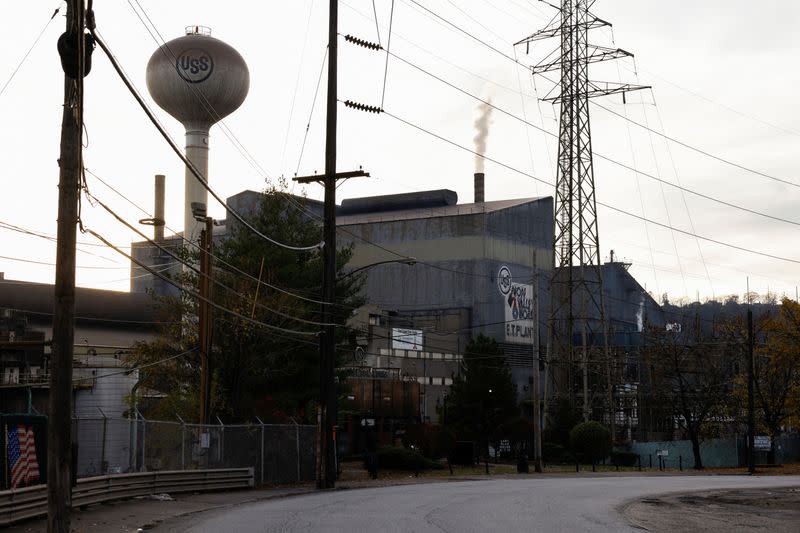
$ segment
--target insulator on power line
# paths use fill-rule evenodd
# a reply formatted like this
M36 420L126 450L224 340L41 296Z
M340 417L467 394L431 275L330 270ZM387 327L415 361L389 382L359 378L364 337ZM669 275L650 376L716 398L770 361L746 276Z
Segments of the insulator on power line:
M349 42L369 49L376 50L383 50L383 48L380 44L374 43L349 35L345 35L345 40Z
M347 107L362 111L379 114L383 111L380 107L376 106L367 105L352 101L347 100L343 103Z

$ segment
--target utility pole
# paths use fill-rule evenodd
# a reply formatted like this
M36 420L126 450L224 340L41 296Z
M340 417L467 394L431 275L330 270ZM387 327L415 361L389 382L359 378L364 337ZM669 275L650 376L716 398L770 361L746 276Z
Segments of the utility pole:
M589 105L589 98L626 92L646 88L627 84L589 81L588 74L590 64L633 55L623 50L590 44L588 40L589 30L611 25L589 12L594 0L561 0L561 7L553 6L561 13L544 28L515 43L530 48L530 44L553 37L560 38L560 47L531 68L532 76L560 70L559 94L542 99L560 105L558 164L555 197L555 226L554 254L556 262L551 285L551 307L549 325L549 357L559 364L559 376L552 376L558 387L557 394L568 399L574 406L576 389L582 389L582 408L584 420L589 420L592 409L592 393L589 381L589 366L602 361L591 353L602 349L606 365L612 365L605 310L593 166ZM612 436L614 438L613 406L609 405ZM575 379L575 366L580 368L582 380ZM580 337L580 345L576 347L573 339L576 332Z
M533 365L532 369L533 373L532 387L533 403L533 449L534 471L538 473L543 472L542 457L542 437L540 385L540 353L539 330L539 280L536 259L536 253L534 248L533 274L534 308L533 318L534 322L533 335Z
M199 221L205 223L205 228L201 231L200 240L200 264L199 293L201 297L199 303L198 316L199 344L201 360L200 393L200 402L199 424L208 424L210 416L210 373L209 360L211 348L211 327L212 321L211 317L212 307L209 303L211 299L212 287L211 283L212 275L212 266L211 262L213 241L213 219L207 216L195 217Z
M336 173L337 110L338 94L337 90L338 68L338 0L329 0L329 11L328 72L325 162L325 176L312 175L292 178L297 182L303 184L321 181L324 186L323 239L322 320L323 324L320 339L320 367L319 456L317 462L317 487L321 489L334 488L337 473L334 431L337 417L337 393L335 381L335 366L336 362L334 317L333 306L335 299L336 269L336 186L337 180L370 176L362 170L340 173Z
M82 165L83 81L86 70L86 42L84 38L85 9L83 0L69 0L67 4L66 31L59 40L59 51L65 72L63 110L59 161L59 192L57 230L57 247L53 328L50 368L50 388L48 411L48 443L47 486L48 502L47 533L70 533L72 448L71 428L72 418L72 368L74 333L76 238Z
M755 454L754 450L755 428L754 383L754 338L752 309L748 308L747 313L747 338L748 392L748 469L750 474L755 474Z
M338 0L329 0L329 25L326 136L324 189L323 268L323 305L322 320L324 324L321 337L320 386L321 419L320 428L322 432L318 479L318 488L323 489L334 488L336 475L334 428L336 424L336 389L334 381L335 367L335 329L332 325L334 320L333 306L335 295L336 257L336 166L337 144L338 56Z

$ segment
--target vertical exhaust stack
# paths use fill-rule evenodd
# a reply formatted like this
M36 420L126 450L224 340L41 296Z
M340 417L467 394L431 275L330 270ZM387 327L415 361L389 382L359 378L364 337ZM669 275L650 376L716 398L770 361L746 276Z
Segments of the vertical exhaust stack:
M485 172L476 172L474 175L474 203L483 203L485 200Z
M165 213L165 175L155 175L154 208L154 240L161 243L164 239Z

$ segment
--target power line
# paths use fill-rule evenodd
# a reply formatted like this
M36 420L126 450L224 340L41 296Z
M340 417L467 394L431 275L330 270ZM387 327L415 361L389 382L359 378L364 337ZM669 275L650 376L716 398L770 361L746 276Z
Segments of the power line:
M194 85L184 80L186 86L195 96L204 108L217 119L217 123L225 136L232 144L237 151L243 156L250 166L263 175L267 175L264 170L244 145L227 125L226 121L219 115L203 93L198 90ZM147 13L141 5L138 0L134 0L144 16L150 24L160 40L159 41L133 6L128 0L130 6L138 18L155 42L159 49L165 56L168 54L167 60L175 66L176 74L178 70L177 63L177 58Z
M92 235L102 242L140 267L146 270L155 276L172 285L188 295L203 301L222 312L227 313L253 325L276 331L293 335L310 336L317 336L319 332L312 332L288 329L276 326L259 321L246 316L218 304L183 286L179 283L164 275L154 270L115 246L101 235L87 227L84 231Z
M594 156L653 180L715 203L788 224L800 226L800 222L780 217L722 200L669 181L652 174L642 171L634 167L594 151ZM557 139L558 135L539 126L462 88L392 52L386 52L396 59L438 81L508 116L548 135ZM625 119L634 124L640 124L630 119ZM623 115L613 112L624 119ZM649 131L657 132L648 128Z
M0 97L4 93L9 85L25 62L46 31L50 24L58 14L61 8L62 0L52 14L34 41L15 68L6 82L0 89Z
M0 255L0 259L39 265L48 266L56 266L55 263L46 262L23 258ZM103 270L116 270L127 267L86 266L85 266L76 265L76 268L80 269Z
M229 269L257 283L266 287L277 291L291 297L317 304L323 304L321 300L306 297L260 279L240 269L234 265L226 261L218 255L211 254L212 258ZM134 202L95 173L87 169L87 172L146 216L152 218L153 215ZM186 239L180 234L173 229L166 226L183 244L199 249L199 245L192 241ZM350 309L354 309L350 306L336 303L335 306L339 306ZM306 211L308 214L313 213L310 211ZM292 197L288 194L287 197Z
M193 265L183 260L177 255L167 248L155 241L149 238L142 232L121 217L101 201L92 195L87 191L85 191L93 200L111 215L119 222L134 232L149 243L168 255L187 268L191 270L201 277L203 273ZM255 301L255 305L260 308L288 319L308 324L321 326L330 325L319 322L305 319L287 314L259 303ZM212 277L212 282L216 285L223 288L241 298L249 303L252 299L240 293L235 289Z
M716 160L762 177L800 188L800 184L773 176L766 173L745 166L715 155L670 136L652 130L655 134L660 135L669 140L686 148L697 152ZM403 0L414 4L432 16L440 20L450 27L510 61L527 69L531 68L521 63L516 59L488 43L428 8L424 6L415 0ZM624 119L625 117L593 101L592 104L599 107ZM632 121L637 126L647 129L645 125ZM545 78L554 83L552 79Z
M799 264L800 260L788 258L755 250L696 234L692 232L672 227L666 224L643 217L614 206L598 201L597 204L611 210L664 228L669 229L710 242L734 249L773 259ZM466 151L521 175L537 180L549 186L554 187L553 184L507 164L479 153L422 127L412 123L383 109L383 114L409 126L454 146Z
M138 365L118 371L94 376L86 376L79 378L73 378L72 383L78 383L84 381L93 381L98 379L110 377L123 374L129 375L133 372L159 365L185 356L197 350L193 348L181 353L154 361L149 363Z
M116 59L96 30L92 31L97 43L106 55L120 78L153 124L175 153L182 161L203 187L240 223L262 239L282 248L297 251L309 251L318 249L325 243L320 243L309 246L293 246L282 243L273 239L259 231L248 222L245 218L232 208L211 188L206 180L189 160L185 156L156 118L123 71Z

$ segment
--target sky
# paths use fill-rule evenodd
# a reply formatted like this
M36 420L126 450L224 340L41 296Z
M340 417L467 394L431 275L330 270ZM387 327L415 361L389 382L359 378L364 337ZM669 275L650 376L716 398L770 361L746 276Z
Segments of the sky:
M651 89L596 99L590 108L598 202L634 215L598 206L601 254L632 262L631 273L655 296L668 292L671 300L717 297L750 290L794 296L800 277L800 253L797 249L800 193L800 108L795 102L800 70L795 68L800 42L794 30L800 18L800 5L784 0L677 0L598 0L592 12L614 26L591 31L590 43L632 51L633 57L591 66L590 79L650 85ZM435 76L508 112L492 111L486 143L486 166L486 201L554 194L558 107L541 99L552 91L558 72L534 79L526 68L553 52L558 40L539 41L528 51L512 44L546 25L557 12L545 3L532 0L394 0L363 0L340 0L339 32L387 46L399 59L339 40L339 97L385 108L387 114L364 113L339 106L338 171L365 168L373 177L342 182L336 199L442 188L456 190L461 203L472 202L474 154L422 131L427 130L472 150L480 102L430 76ZM161 34L167 41L182 35L185 25L201 24L242 53L251 71L250 93L241 108L211 130L209 183L223 197L324 169L325 76L312 111L327 42L327 1L319 0L269 1L108 0L95 3L97 29L177 144L183 145L183 128L148 97L144 70ZM8 5L10 25L0 36L0 151L3 192L0 196L0 269L7 279L53 282L55 242L10 230L6 223L51 236L56 232L58 166L63 80L55 44L64 27L64 2L33 0ZM86 83L84 157L90 191L131 221L147 217L136 206L152 213L154 173L167 175L166 226L181 231L184 167L146 118L98 48ZM79 235L77 285L127 291L129 262L88 235ZM83 201L83 223L123 247L139 239L98 208ZM321 200L321 186L290 186L290 191ZM422 9L422 5L481 40L483 45ZM16 67L44 27L43 36L6 86ZM210 215L223 219L225 209L211 202ZM682 145L635 125L634 121L680 141ZM725 164L684 144L739 165ZM719 204L711 198L769 216ZM676 183L707 198L673 187ZM62 11L47 25L58 4ZM111 184L123 199L98 180Z

